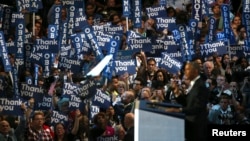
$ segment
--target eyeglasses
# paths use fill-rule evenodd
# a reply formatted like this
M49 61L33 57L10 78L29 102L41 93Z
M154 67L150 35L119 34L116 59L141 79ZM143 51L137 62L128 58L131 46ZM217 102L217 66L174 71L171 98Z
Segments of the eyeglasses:
M234 85L230 85L230 87L237 87Z
M219 81L224 81L226 79L216 79Z

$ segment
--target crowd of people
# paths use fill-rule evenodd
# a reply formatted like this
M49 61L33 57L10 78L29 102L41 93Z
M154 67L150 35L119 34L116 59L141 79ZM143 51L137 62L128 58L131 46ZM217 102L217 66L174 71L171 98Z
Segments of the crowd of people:
M45 111L33 108L37 101L33 97L26 101L29 104L22 103L20 107L23 112L22 116L0 114L0 141L33 141L37 140L42 141L100 141L105 140L134 141L135 102L145 100L151 102L159 102L176 104L180 104L182 108L166 108L164 112L181 112L185 114L185 137L186 141L207 141L208 125L246 125L250 124L250 60L249 56L233 56L229 53L221 54L214 54L208 57L202 57L199 51L199 45L206 43L209 30L209 18L213 16L216 20L216 32L223 31L222 17L220 6L223 4L231 4L231 27L237 45L244 45L247 37L241 14L242 7L239 7L240 2L224 0L212 0L211 5L212 15L203 16L199 39L196 39L196 53L192 59L183 63L182 68L176 73L171 73L165 68L159 67L157 60L144 51L135 52L132 56L138 63L135 74L114 75L106 82L102 75L93 78L98 88L106 93L111 99L109 108L97 107L97 112L92 116L91 109L97 106L89 104L84 98L80 101L88 103L82 107L73 111L68 110L68 99L62 96L64 83L72 83L80 86L84 80L83 76L98 64L100 60L96 60L96 54L93 50L83 55L81 62L81 73L75 74L70 71L63 71L57 68L58 59L50 69L50 74L48 78L44 76L42 64L38 68L38 86L43 87L46 95L48 94L52 97L53 105L53 109ZM108 24L115 25L123 27L123 40L118 50L128 50L126 39L126 31L134 31L143 37L156 38L160 39L173 35L171 31L167 30L160 32L156 30L156 22L154 19L147 17L145 10L147 7L160 5L158 0L148 0L142 1L142 24L140 28L134 28L132 19L127 20L122 14L122 1L118 0L85 0L85 15L89 26ZM53 20L53 12L52 10L54 6L63 4L63 0L48 0L43 2L43 8L36 13L34 29L33 40L47 37L47 30L48 26ZM166 11L167 17L172 17L176 18L176 24L186 24L191 17L192 5L192 1L177 1L166 6ZM15 96L13 74L5 71L3 64L0 65L0 75L6 83L1 94L1 98L12 98ZM60 111L68 116L68 123L57 123L51 126L50 119L52 110ZM28 70L21 66L18 67L18 84L26 82L26 77L34 77L34 71ZM66 6L61 9L61 20L65 21L68 15ZM26 24L26 32L33 32L33 27L32 22ZM10 63L15 67L15 54L9 54ZM12 6L18 5L4 0L2 4ZM10 42L14 40L10 35L6 42Z

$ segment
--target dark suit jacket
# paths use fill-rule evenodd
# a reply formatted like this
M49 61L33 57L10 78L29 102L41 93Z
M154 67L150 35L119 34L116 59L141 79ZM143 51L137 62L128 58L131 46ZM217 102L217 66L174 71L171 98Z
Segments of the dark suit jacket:
M128 129L126 135L125 133L124 140L122 141L134 141L134 127L132 127Z
M206 141L207 125L207 113L208 113L206 108L208 101L209 90L206 88L205 83L202 79L203 78L198 78L200 79L197 79L192 88L189 92L186 97L186 106L183 107L183 114L184 112L186 116L185 121L185 133L187 140L188 141Z

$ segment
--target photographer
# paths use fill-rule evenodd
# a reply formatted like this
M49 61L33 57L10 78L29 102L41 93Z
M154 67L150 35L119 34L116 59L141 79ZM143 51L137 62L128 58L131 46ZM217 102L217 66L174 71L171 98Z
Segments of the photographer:
M232 93L230 94L228 89L221 94L219 103L218 105L214 105L210 111L209 112L208 119L211 125L212 124L229 125L234 124L235 122L235 107L232 105L230 105L230 101Z

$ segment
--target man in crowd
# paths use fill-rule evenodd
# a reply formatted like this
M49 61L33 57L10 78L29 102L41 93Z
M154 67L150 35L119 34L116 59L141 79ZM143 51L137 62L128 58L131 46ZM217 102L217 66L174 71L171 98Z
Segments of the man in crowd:
M29 124L29 128L28 126L26 141L36 141L40 140L45 141L53 141L53 139L49 131L44 129L43 126L45 121L45 117L43 112L41 111L34 111L31 122Z
M208 100L208 90L205 85L205 83L202 79L199 74L200 70L200 67L198 63L194 62L191 62L186 64L185 69L185 75L187 79L191 80L189 88L187 90L186 100L186 104L183 104L183 108L168 108L167 107L166 112L182 112L186 115L185 120L185 135L186 141L206 141L207 135L206 136L207 130L207 112L206 107Z

